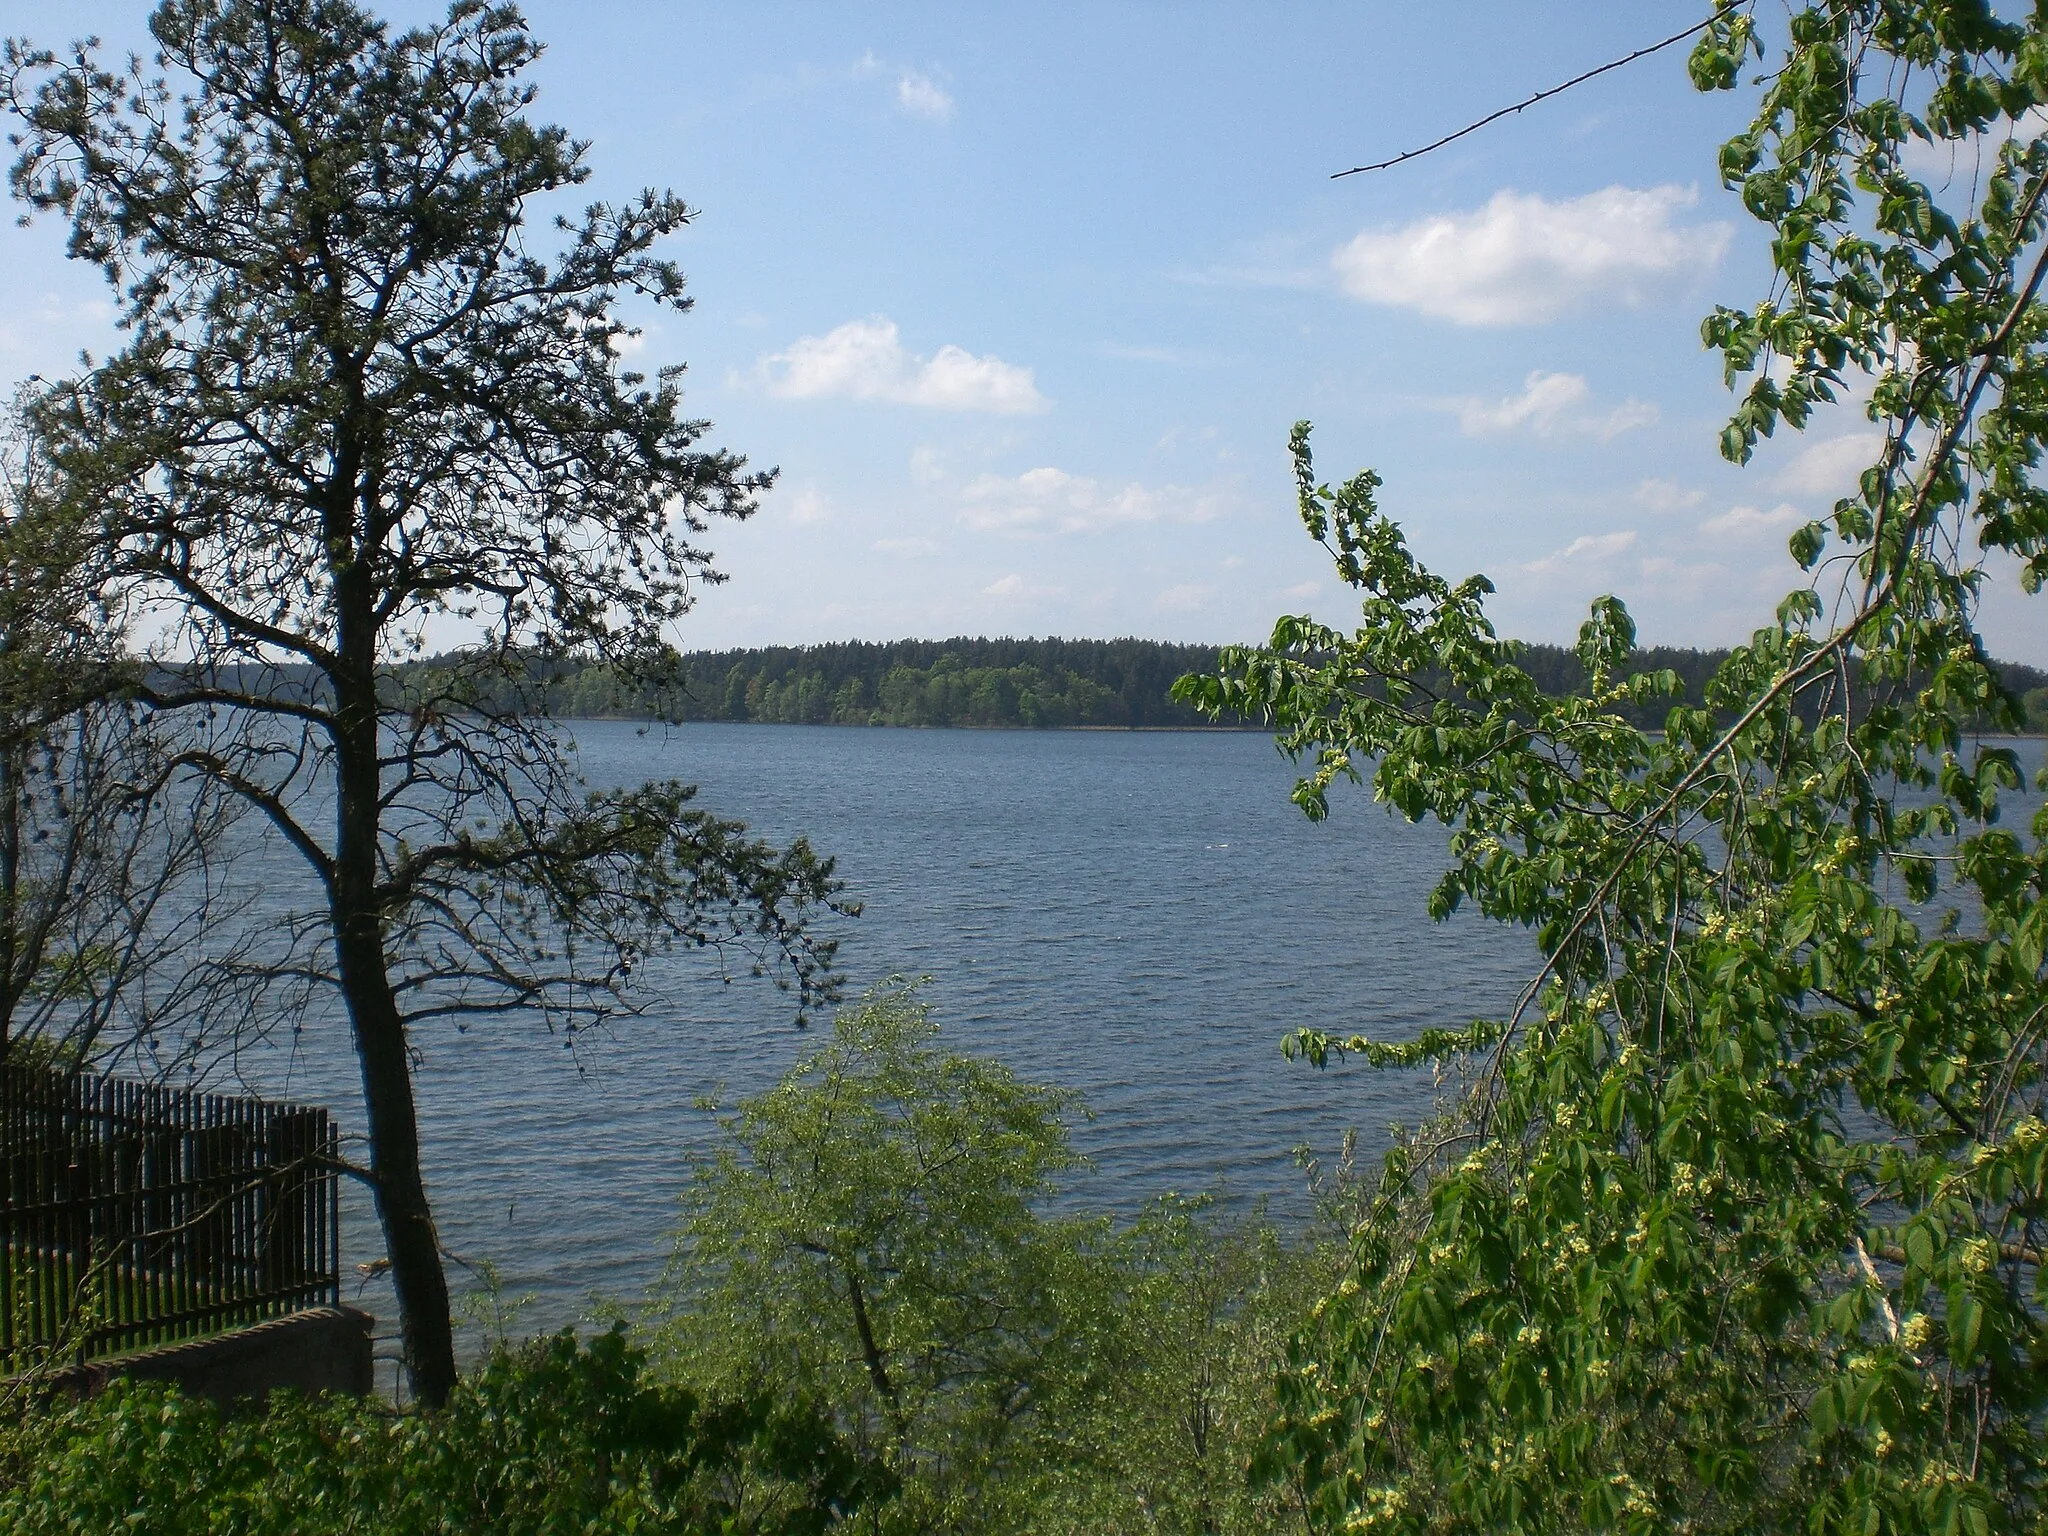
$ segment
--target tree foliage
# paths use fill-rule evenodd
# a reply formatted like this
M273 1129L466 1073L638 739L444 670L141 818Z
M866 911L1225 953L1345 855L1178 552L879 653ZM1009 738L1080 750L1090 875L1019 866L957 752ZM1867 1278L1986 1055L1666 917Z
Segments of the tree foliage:
M1754 124L1722 149L1721 175L1772 236L1773 291L1750 309L1717 309L1703 330L1742 395L1721 446L1738 463L1777 428L1801 429L1862 379L1886 445L1855 491L1791 541L1809 580L1717 672L1701 706L1677 703L1674 676L1633 667L1634 625L1618 600L1596 601L1579 640L1589 696L1541 689L1485 617L1486 579L1451 583L1417 564L1366 472L1335 488L1316 480L1303 424L1293 442L1301 518L1363 602L1353 633L1292 617L1182 692L1203 708L1266 718L1308 770L1294 798L1321 818L1339 781L1361 780L1394 811L1448 825L1452 862L1430 901L1436 917L1466 906L1536 931L1544 963L1511 1009L1409 1041L1296 1036L1311 1060L1350 1050L1392 1067L1436 1062L1468 1077L1470 1098L1392 1151L1352 1234L1350 1270L1296 1342L1265 1464L1304 1480L1311 1517L1325 1530L2031 1531L2048 1515L2048 1132L2047 811L2008 829L1999 805L2022 785L2016 753L1972 733L2017 717L1973 626L1986 583L2048 577L2048 502L2035 480L2048 418L2044 225L2048 20L2005 20L1979 4L1828 0L1796 11L1772 49L1746 6L1717 12L1691 61L1702 89L1736 88L1751 58L1766 59ZM1951 211L1917 170L1932 152L1961 160ZM1627 708L1666 701L1661 734L1630 724Z
M513 7L456 0L443 22L396 34L351 0L163 0L149 22L165 79L102 68L89 46L63 58L10 42L0 92L19 123L12 187L31 209L69 220L71 255L100 265L120 296L124 349L38 404L37 420L72 507L88 520L96 585L115 616L162 615L138 696L166 720L181 768L249 805L310 870L317 898L274 928L289 944L248 971L268 1011L298 1013L339 996L362 1070L375 1192L417 1390L438 1403L455 1380L447 1289L419 1157L411 1061L436 1022L526 1014L575 1030L631 1003L629 983L647 953L677 946L730 948L812 997L828 985L830 950L808 927L835 891L829 865L800 843L777 852L699 807L680 783L587 795L544 717L494 702L512 657L587 658L633 674L671 665L670 630L712 568L697 540L713 517L745 517L768 478L700 442L707 425L684 415L677 369L649 380L619 367L623 301L686 309L682 273L652 251L690 217L679 198L655 192L558 221L559 254L531 249L531 213L588 179L584 145L528 116L537 44ZM477 638L460 666L400 678L439 624Z
M1248 1456L1271 1404L1270 1371L1289 1323L1321 1274L1313 1245L1287 1246L1263 1220L1223 1220L1206 1201L1164 1196L1128 1226L1048 1204L1077 1162L1067 1136L1072 1094L1019 1081L1005 1066L940 1050L934 1025L912 991L886 989L840 1015L831 1042L725 1118L726 1144L698 1166L660 1312L656 1358L707 1395L796 1393L829 1409L853 1446L882 1457L903 1484L899 1497L861 1517L874 1530L963 1532L1242 1531L1267 1528L1274 1500L1249 1491Z

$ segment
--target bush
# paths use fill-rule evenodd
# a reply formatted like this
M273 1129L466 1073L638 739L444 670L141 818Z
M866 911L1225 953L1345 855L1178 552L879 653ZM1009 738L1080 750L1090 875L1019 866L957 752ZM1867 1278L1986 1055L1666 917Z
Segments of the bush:
M0 1466L0 1529L26 1536L123 1531L138 1536L377 1533L381 1536L515 1536L578 1532L736 1532L798 1536L823 1530L889 1490L885 1474L856 1458L817 1413L757 1398L714 1404L644 1374L642 1354L616 1329L582 1344L569 1331L496 1353L437 1413L395 1413L375 1402L276 1394L266 1409L223 1415L209 1403L151 1384L116 1384L99 1397L22 1419L7 1437Z
M657 1334L660 1366L709 1394L798 1391L822 1405L856 1446L871 1447L901 1479L901 1494L862 1526L889 1532L1241 1531L1271 1528L1273 1497L1250 1489L1247 1464L1272 1402L1270 1382L1286 1338L1327 1276L1314 1248L1287 1246L1264 1220L1221 1221L1205 1199L1161 1198L1128 1226L1058 1208L1059 1177L1077 1166L1066 1126L1079 1101L1061 1090L1021 1081L1001 1064L947 1052L914 990L887 986L840 1016L830 1042L725 1118L726 1146L702 1161L684 1200L684 1221Z

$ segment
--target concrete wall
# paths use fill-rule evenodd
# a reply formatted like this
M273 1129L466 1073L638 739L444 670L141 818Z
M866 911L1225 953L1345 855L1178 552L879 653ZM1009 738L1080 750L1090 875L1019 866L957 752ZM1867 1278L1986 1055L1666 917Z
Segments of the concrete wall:
M44 1380L49 1389L79 1396L93 1395L114 1377L170 1382L188 1394L206 1396L224 1408L241 1398L263 1399L274 1389L291 1388L306 1394L335 1391L362 1397L372 1390L372 1317L358 1308L346 1307L309 1309L223 1334L59 1369Z

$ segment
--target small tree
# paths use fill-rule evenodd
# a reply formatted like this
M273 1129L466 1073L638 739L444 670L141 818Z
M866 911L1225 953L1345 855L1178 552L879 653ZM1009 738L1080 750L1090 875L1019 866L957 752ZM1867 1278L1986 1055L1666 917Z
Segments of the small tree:
M1312 1060L1351 1050L1381 1065L1457 1064L1476 1086L1458 1113L1395 1148L1353 1234L1351 1271L1297 1342L1267 1462L1325 1530L1913 1532L2040 1529L2048 1495L2048 810L2023 835L1999 825L2000 795L2021 784L2014 751L1970 738L2019 718L1974 629L1979 594L2004 568L2031 594L2048 575L2048 497L2036 480L2048 433L2047 218L2048 19L2002 20L1985 5L1824 0L1794 13L1750 128L1722 148L1722 176L1773 234L1774 292L1751 310L1716 310L1704 332L1745 392L1722 446L1739 463L1778 425L1801 428L1861 370L1886 444L1853 492L1791 540L1810 578L1688 704L1672 674L1631 673L1634 625L1616 599L1598 600L1579 638L1586 693L1547 696L1484 616L1485 578L1450 583L1417 564L1364 473L1334 488L1316 481L1303 424L1292 442L1302 520L1362 599L1363 624L1350 634L1296 617L1179 692L1208 709L1264 716L1287 751L1314 764L1295 800L1321 818L1333 784L1364 778L1392 809L1449 826L1452 861L1430 904L1532 927L1544 958L1519 1000L1471 1026L1400 1041L1297 1036ZM1746 6L1718 9L1692 59L1696 84L1729 89L1762 43ZM1915 169L1930 152L1959 160L1970 207L1948 212ZM1634 729L1616 708L1668 702L1663 733Z
M1243 1471L1271 1403L1269 1367L1327 1265L1316 1249L1288 1247L1263 1217L1224 1219L1206 1198L1161 1197L1121 1229L1106 1217L1050 1208L1059 1176L1079 1163L1066 1137L1072 1094L1020 1081L1001 1064L948 1053L914 992L880 991L839 1017L830 1043L725 1117L726 1144L698 1164L666 1289L659 1335L672 1368L712 1396L796 1393L830 1408L855 1444L885 1459L902 1478L901 1498L874 1517L880 1529L1053 1533L1132 1529L1232 1532L1270 1529L1276 1501L1249 1489Z
M598 661L639 679L673 664L668 631L712 569L693 539L713 516L745 517L768 478L699 445L706 424L683 417L676 370L651 383L618 367L622 295L685 310L682 273L650 250L690 216L668 193L558 221L564 249L547 261L527 247L530 205L585 181L584 146L526 116L535 92L520 79L540 51L513 7L457 0L443 23L396 35L350 0L165 0L150 18L159 68L177 72L183 95L133 62L124 75L101 68L87 44L64 59L10 42L0 92L20 122L12 186L30 207L69 218L72 255L99 264L122 297L126 347L38 410L73 506L91 518L99 578L121 612L169 615L138 696L176 722L179 761L255 809L316 877L317 920L281 924L292 952L271 956L258 981L332 988L344 1003L361 1069L374 1189L417 1394L438 1405L455 1380L447 1288L420 1161L411 1065L427 1022L534 1011L573 1031L610 1014L650 948L737 944L809 995L828 977L830 947L810 937L806 918L832 895L830 868L800 843L779 854L698 808L680 783L586 796L560 737L522 706L521 685L560 658ZM415 675L404 669L437 623L469 637L462 661Z
M831 1042L724 1120L728 1143L701 1164L685 1196L686 1217L671 1272L670 1354L712 1394L800 1393L833 1407L859 1446L885 1456L905 1478L903 1518L926 1528L981 1528L1002 1490L999 1471L1025 1451L1048 1389L1076 1366L1085 1331L1066 1313L1077 1271L1087 1268L1098 1223L1042 1215L1058 1175L1077 1165L1062 1118L1072 1095L1019 1081L1001 1065L940 1052L926 1010L910 993L881 992L839 1015Z

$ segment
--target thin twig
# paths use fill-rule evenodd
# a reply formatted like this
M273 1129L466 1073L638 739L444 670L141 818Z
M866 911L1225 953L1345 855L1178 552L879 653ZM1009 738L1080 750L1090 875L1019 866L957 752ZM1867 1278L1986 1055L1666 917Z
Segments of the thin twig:
M1440 149L1489 125L1598 77L1660 51L1705 30L1730 13L1748 4L1750 0L1730 0L1706 19L1662 40L1590 70L1558 85L1538 91L1517 104L1497 110L1424 146L1404 152L1386 160L1333 173L1330 180L1388 169Z

